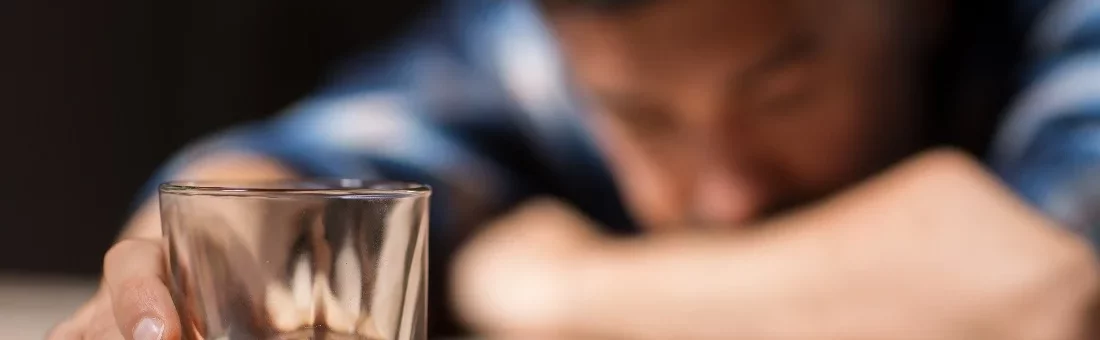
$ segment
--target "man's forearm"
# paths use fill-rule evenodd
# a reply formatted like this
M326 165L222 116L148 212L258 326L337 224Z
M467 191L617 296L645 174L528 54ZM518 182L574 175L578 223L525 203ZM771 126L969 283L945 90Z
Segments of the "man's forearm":
M743 338L766 339L786 338L781 334L827 334L827 319L814 315L813 300L801 298L816 289L828 289L825 274L835 260L823 255L831 248L828 238L815 235L824 229L777 225L746 233L668 233L635 239L611 239L595 236L585 220L562 204L539 202L526 204L486 229L458 259L457 293L463 316L476 325L508 336L523 337L600 338L611 336L599 330L615 330L614 337L645 339L696 338Z
M524 335L647 339L694 338L796 339L801 338L856 339L1069 339L1046 335L1075 329L1064 317L1089 302L1096 267L1086 245L1020 202L974 162L954 153L937 153L921 157L821 203L750 228L746 231L648 235L639 239L611 239L557 231L569 227L569 219L538 217L505 219L512 232L489 231L485 238L475 241L458 267L460 307L479 327ZM1028 311L1047 311L1030 317Z
M570 323L617 323L620 329L645 329L645 333L632 336L654 338L653 333L682 337L686 329L697 338L720 338L787 339L791 338L874 339L928 338L927 334L948 330L922 328L930 324L951 324L937 321L974 317L973 311L931 306L925 316L914 316L910 310L941 299L981 299L984 293L995 299L999 284L1029 279L1001 261L1013 263L1014 244L1045 238L1048 231L1067 242L1038 253L1045 255L1071 252L1081 248L1069 236L1018 200L975 163L954 153L936 153L922 156L824 202L747 229L754 231L735 235L683 235L614 242L596 251L579 276L576 303L579 313L567 316ZM922 287L922 282L952 277L962 281L990 281L987 287L961 295L949 289ZM638 305L617 307L607 301L633 301ZM630 310L662 310L658 313L625 313ZM988 254L1002 254L1001 258L980 258ZM994 239L1013 238L1000 244ZM708 325L689 329L684 325Z
M674 338L689 335L694 338L730 338L777 339L794 337L800 334L827 334L828 322L815 312L812 291L832 289L823 271L831 266L823 244L816 244L814 238L762 233L737 237L694 235L656 237L644 240L622 242L597 251L591 261L578 267L573 291L579 292L568 301L578 313L570 313L564 316L570 324L600 323L582 327L600 328L612 324L623 330L637 329L645 334L629 334L631 338ZM691 327L687 325L708 325L704 327ZM628 311L652 311L634 313Z

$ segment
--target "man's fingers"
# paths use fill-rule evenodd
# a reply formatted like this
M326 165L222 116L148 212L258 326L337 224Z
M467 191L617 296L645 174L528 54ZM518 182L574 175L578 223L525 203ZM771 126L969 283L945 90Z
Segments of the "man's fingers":
M84 339L84 329L91 323L94 318L97 307L96 305L107 301L100 301L108 299L101 289L91 301L83 306L70 318L57 325L47 333L47 339L54 340Z
M145 240L124 240L113 247L106 255L104 265L104 278L109 290L118 328L128 340L145 340L180 339L179 318L174 309L170 295L165 285L164 253L159 242Z
M83 337L80 339L109 340L125 340L125 336L123 336L123 332L116 326L115 317L113 316L112 305L109 300L104 299L104 302L95 304L95 306L92 319L84 326Z
M109 296L104 286L91 300L69 319L50 330L46 338L50 340L79 340L83 339L106 340L120 340L125 339L119 331L115 321Z

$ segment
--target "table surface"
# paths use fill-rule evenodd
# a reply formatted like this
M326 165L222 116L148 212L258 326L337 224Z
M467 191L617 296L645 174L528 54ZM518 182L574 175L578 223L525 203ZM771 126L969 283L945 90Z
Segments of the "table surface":
M0 340L43 339L49 329L72 314L78 307L93 295L98 286L98 280L82 278L0 274ZM462 338L453 340L476 340L479 338Z
M50 277L21 275L0 274L0 331L0 339L6 340L27 339L43 339L49 329L72 313L85 301L92 296L98 285L96 280L84 278Z

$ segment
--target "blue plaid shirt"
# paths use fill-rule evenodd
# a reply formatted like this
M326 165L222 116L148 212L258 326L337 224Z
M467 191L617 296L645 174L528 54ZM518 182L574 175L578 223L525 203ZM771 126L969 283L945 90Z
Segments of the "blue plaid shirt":
M193 145L169 163L152 182L169 177L182 165L202 155L233 150L270 156L309 176L405 179L426 182L435 188L432 217L433 242L443 242L529 196L549 193L566 199L606 226L622 232L632 228L609 174L578 118L582 107L571 91L553 42L530 1L462 0L445 2L394 45L353 58L335 72L329 84L314 95L295 104L275 119L232 129ZM1029 201L1066 225L1088 232L1100 219L1100 0L1060 0L1017 3L1028 19L1027 77L1000 126L989 159L990 166Z

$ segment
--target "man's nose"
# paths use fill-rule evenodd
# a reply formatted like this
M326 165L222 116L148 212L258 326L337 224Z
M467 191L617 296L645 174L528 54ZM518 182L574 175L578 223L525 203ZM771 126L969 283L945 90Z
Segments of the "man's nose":
M701 167L695 181L692 204L694 217L703 222L735 227L753 218L763 207L763 196L758 184L751 180L745 172L722 165Z

